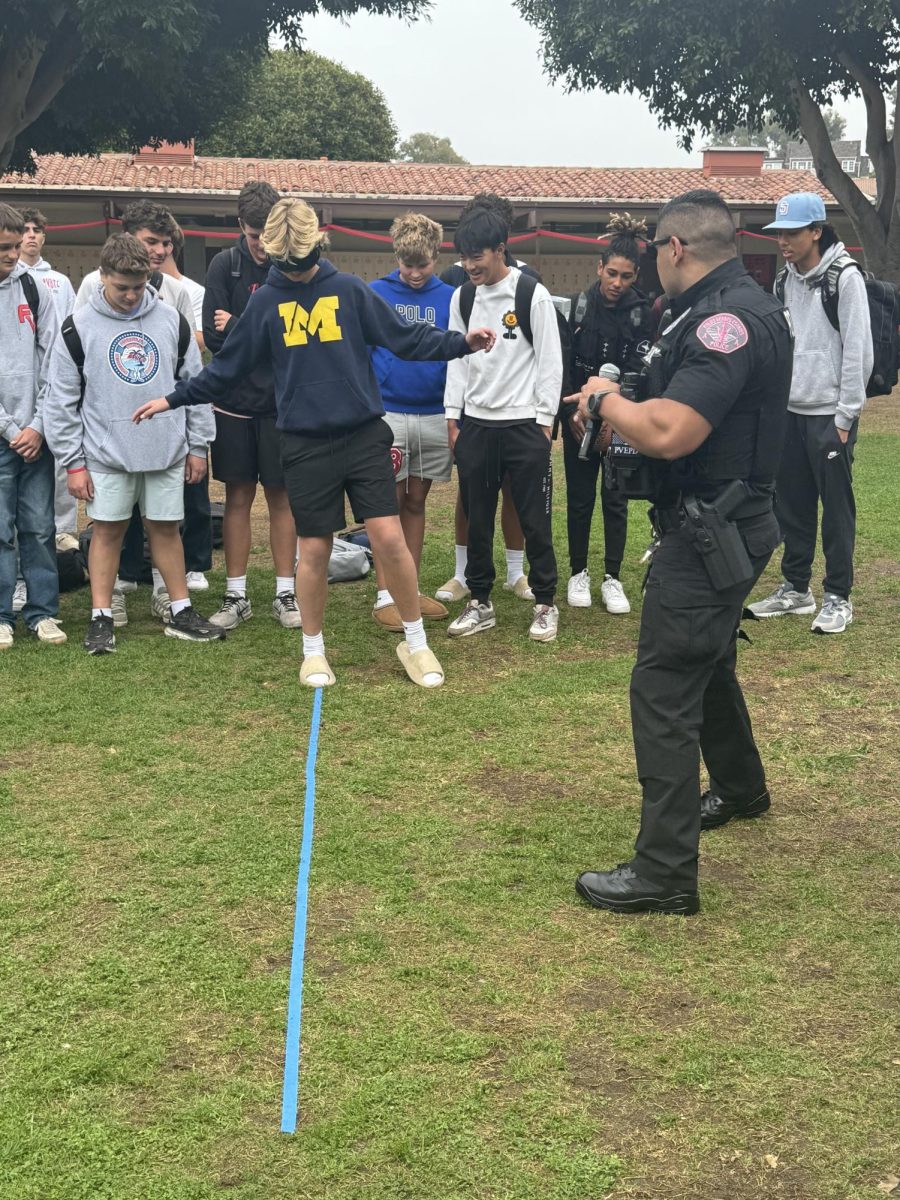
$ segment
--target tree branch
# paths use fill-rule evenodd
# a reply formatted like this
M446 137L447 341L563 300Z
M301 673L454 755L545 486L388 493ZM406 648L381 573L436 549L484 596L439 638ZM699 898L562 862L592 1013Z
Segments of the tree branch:
M887 114L885 98L880 85L859 59L850 52L842 52L838 57L860 89L865 104L867 117L866 149L875 171L878 191L878 214L885 231L889 228L896 190L895 167L892 143L887 139Z
M53 40L47 47L39 63L26 99L21 126L15 131L16 135L36 121L55 98L64 85L83 52L82 42L75 28L65 21L57 30Z
M845 209L862 244L867 260L871 258L873 270L881 268L887 249L887 232L874 208L853 181L842 169L834 153L820 108L813 100L807 87L795 75L789 82L796 101L803 135L811 149L819 178Z

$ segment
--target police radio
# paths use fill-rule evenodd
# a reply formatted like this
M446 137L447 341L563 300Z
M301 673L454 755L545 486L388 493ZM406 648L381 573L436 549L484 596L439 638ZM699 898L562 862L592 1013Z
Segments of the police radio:
M631 499L657 500L666 472L666 464L661 460L650 458L633 447L613 430L611 442L604 461L604 486L609 490ZM647 367L639 372L625 372L619 392L627 399L640 402L650 397L650 375Z

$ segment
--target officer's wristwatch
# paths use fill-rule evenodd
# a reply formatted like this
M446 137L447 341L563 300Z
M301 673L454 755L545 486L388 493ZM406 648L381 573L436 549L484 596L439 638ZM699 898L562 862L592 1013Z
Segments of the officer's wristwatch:
M587 407L589 414L593 417L597 416L603 398L608 394L612 394L612 389L606 389L606 390L595 392L590 395L587 400Z

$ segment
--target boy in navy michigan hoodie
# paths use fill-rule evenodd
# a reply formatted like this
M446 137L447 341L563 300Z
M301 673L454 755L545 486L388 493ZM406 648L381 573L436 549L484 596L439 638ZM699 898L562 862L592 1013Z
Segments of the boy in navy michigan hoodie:
M179 384L168 396L145 403L134 412L135 423L184 404L218 403L230 387L262 361L271 361L275 382L277 418L285 480L300 542L297 588L303 623L302 683L315 688L335 682L325 655L323 621L333 532L344 524L344 494L349 497L356 519L365 522L374 553L381 559L387 584L401 616L405 637L396 650L410 678L421 687L440 686L444 671L427 645L419 604L416 571L400 525L391 455L393 439L370 360L369 347L383 345L404 357L443 361L494 346L494 332L484 327L463 333L442 332L424 322L408 323L356 276L342 273L320 256L323 242L315 212L302 200L284 199L274 206L266 223L262 242L273 264L265 285L254 293L219 355L196 378Z
M425 503L433 482L448 482L452 467L443 403L447 364L443 362L405 362L383 346L373 348L372 361L394 440L392 451L400 519L407 545L419 572L425 531ZM392 222L391 235L399 269L369 285L407 321L422 321L447 330L453 289L434 275L443 236L443 228L424 214L410 212ZM385 582L379 560L374 561L379 592L372 616L383 627L399 633L404 626ZM419 599L423 617L441 619L449 615L444 605L420 592Z

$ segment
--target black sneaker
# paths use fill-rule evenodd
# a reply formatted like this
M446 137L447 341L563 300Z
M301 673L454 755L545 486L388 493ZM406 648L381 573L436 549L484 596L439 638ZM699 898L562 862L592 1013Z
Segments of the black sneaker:
M83 647L89 654L94 655L116 653L116 643L113 617L100 615L91 619L83 643Z
M164 631L166 636L197 642L207 642L225 639L225 631L201 616L192 606L188 605L176 614L170 610L164 622Z
M623 863L610 872L584 872L576 880L576 890L588 903L595 907L621 913L654 912L668 914L689 915L699 911L699 898L697 892L657 884L638 875L629 863Z

